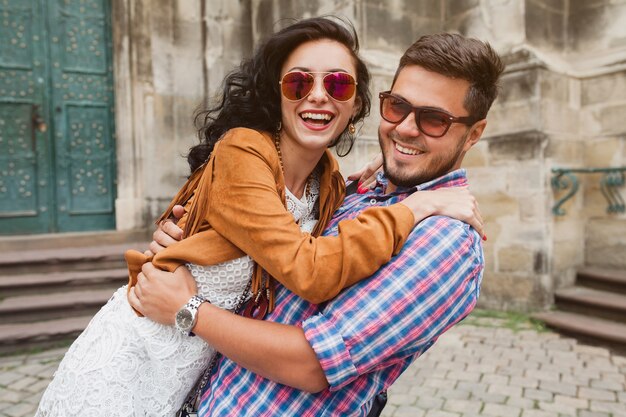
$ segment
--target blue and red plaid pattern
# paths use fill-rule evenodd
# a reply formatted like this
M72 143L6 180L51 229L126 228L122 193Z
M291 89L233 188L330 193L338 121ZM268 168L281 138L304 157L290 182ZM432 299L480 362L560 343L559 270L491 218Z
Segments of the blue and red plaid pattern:
M466 224L448 217L432 216L419 223L410 235L400 253L371 277L343 290L334 300L318 306L308 303L277 284L276 308L265 320L301 326L318 357L330 386L320 393L312 394L272 382L238 366L227 358L222 358L208 388L203 395L199 412L201 416L366 416L374 396L391 385L407 367L430 347L442 333L469 314L477 302L484 263L480 235ZM386 180L380 175L377 188L366 194L348 196L324 234L336 235L338 221L353 218L368 207L394 204L415 191L467 185L465 170L458 170L430 182L410 189L400 189L390 194L384 194Z

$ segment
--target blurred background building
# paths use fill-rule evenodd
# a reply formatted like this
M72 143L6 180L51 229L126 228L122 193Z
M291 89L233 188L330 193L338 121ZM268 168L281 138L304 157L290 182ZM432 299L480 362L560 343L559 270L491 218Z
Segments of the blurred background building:
M218 90L225 74L253 51L254 45L270 33L298 18L332 14L352 20L360 36L361 50L373 74L372 93L388 89L400 54L422 34L449 31L489 41L507 62L500 95L490 113L484 137L467 156L464 163L487 223L486 264L481 303L484 308L529 311L545 310L561 299L563 309L576 310L576 297L587 294L585 279L604 293L591 293L591 298L612 300L609 306L583 305L583 317L593 310L612 323L626 321L626 302L610 297L626 290L626 281L617 271L626 269L626 220L622 196L626 157L626 0L315 0L299 1L279 0L0 0L0 235L0 247L6 254L4 274L15 274L15 251L115 243L146 239L154 220L189 174L184 154L196 140L192 117L195 110ZM371 116L359 130L359 139L351 154L340 160L344 174L353 171L377 152L378 103L374 97ZM32 288L47 287L42 281Z

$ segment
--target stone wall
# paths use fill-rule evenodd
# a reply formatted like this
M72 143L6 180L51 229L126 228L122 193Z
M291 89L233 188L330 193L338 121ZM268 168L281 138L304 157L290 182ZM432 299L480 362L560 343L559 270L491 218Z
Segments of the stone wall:
M553 205L563 194L551 189L552 167L602 167L626 165L626 131L622 122L626 109L626 0L412 0L311 0L303 3L286 0L178 0L174 1L114 0L114 14L119 180L118 229L147 227L182 183L188 169L182 156L196 139L191 117L197 106L217 93L224 75L244 57L250 55L256 42L296 18L333 14L352 20L360 37L362 53L372 73L372 114L359 129L358 142L350 155L340 160L343 173L351 173L378 152L377 127L379 122L377 92L388 89L401 53L422 34L444 31L457 32L489 41L507 62L501 94L492 109L483 139L467 154L465 166L487 222L486 265L481 305L499 309L532 310L550 306L555 288L572 284L576 268L583 264L626 267L626 216L606 213L606 205L598 185L599 175L592 174L581 177L581 190L562 207L566 213L561 217L552 214Z
M248 2L169 0L113 0L114 55L116 87L116 111L118 166L117 228L122 230L149 226L163 209L184 181L190 171L183 156L197 140L192 115L208 96L218 89L225 74L249 52L251 44Z
M581 98L583 113L581 120L581 131L586 139L584 143L584 167L626 166L626 126L624 122L626 114L626 69L586 78L581 81ZM606 214L607 203L600 188L602 174L590 174L585 177L584 214L588 220L585 237L585 260L587 264L597 266L609 266L619 268L626 268L626 216L622 214ZM622 186L621 198L626 198L624 191Z

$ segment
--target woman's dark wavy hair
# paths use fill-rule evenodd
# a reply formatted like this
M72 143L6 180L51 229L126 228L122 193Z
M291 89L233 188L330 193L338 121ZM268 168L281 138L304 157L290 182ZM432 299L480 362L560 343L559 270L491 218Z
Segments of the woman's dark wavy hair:
M244 127L262 131L274 132L281 121L281 95L279 87L279 80L281 68L288 57L297 47L306 42L323 39L327 39L339 42L349 49L355 64L357 75L356 103L361 107L351 122L358 122L369 114L371 99L369 91L370 74L364 62L358 55L359 46L357 34L352 24L336 18L318 17L298 21L274 34L259 46L252 58L242 61L239 67L227 75L223 83L222 93L216 105L197 112L194 118L201 143L191 148L187 157L192 172L207 160L216 143L227 130L237 127ZM349 134L347 127L330 146L337 146L339 155L344 156L348 154L354 142L354 135Z

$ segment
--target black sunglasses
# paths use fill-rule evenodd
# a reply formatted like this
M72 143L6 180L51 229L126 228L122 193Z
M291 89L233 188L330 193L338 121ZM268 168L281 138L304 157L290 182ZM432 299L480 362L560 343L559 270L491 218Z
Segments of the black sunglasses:
M428 136L436 138L444 136L446 134L452 123L461 123L470 126L482 119L469 116L465 117L455 117L446 112L439 109L427 107L416 107L402 98L395 95L388 91L379 93L380 105L380 114L383 119L389 123L398 124L402 122L411 112L415 112L415 118L418 129L423 133Z

